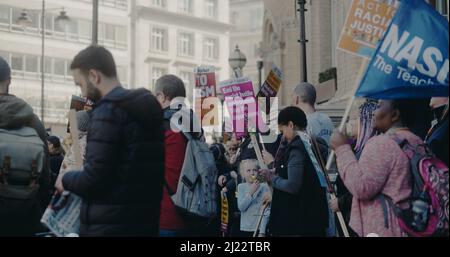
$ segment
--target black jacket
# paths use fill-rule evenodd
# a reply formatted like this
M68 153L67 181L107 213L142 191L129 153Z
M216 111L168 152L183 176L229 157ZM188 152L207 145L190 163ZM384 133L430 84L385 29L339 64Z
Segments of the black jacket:
M156 236L159 232L159 226L160 204L162 196L164 169L164 134L162 109L154 96L148 91L144 89L134 90L127 90L121 87L117 87L98 102L91 114L87 135L86 157L83 172L74 171L67 173L62 180L64 188L82 197L83 201L81 212L81 224L80 235L85 236Z
M438 124L435 125L430 132L426 140L427 143L430 147L434 154L448 166L449 164L449 116L447 111L442 119L439 120Z
M270 233L274 236L286 236L290 235L301 236L325 236L326 229L328 226L328 208L325 188L321 187L319 179L312 163L300 138L297 136L291 143L287 145L280 162L275 163L277 175L284 179L288 179L288 170L289 162L293 160L301 160L300 166L294 171L301 174L296 174L301 181L299 188L295 188L296 193L291 193L280 190L274 187L269 225Z

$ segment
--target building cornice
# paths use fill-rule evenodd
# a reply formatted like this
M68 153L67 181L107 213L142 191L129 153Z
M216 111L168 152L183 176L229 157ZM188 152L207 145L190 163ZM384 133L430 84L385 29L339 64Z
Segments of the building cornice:
M231 24L225 23L210 19L197 17L178 13L171 12L164 9L151 7L141 6L137 6L137 15L139 19L147 20L152 21L163 21L173 25L179 26L179 24L187 24L191 25L197 29L206 30L210 30L212 26L216 32L221 33L227 32L231 30L232 26Z
M158 56L150 55L143 61L147 63L155 62L159 63L163 63L168 64L169 62L170 64L171 58L167 57L160 57Z

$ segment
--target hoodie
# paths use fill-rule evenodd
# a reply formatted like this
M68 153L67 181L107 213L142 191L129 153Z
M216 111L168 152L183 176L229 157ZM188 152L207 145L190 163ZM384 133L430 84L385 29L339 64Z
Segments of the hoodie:
M16 216L2 219L7 222L5 223L0 222L0 227L3 229L0 231L0 235L6 235L31 236L42 229L40 225L40 219L50 200L51 195L50 194L50 173L48 157L48 150L46 142L46 132L44 126L39 120L37 116L33 113L33 109L23 100L12 95L0 95L0 128L9 130L18 129L25 126L35 129L38 135L45 144L46 160L46 164L39 180L40 189L36 198L32 205L33 209L27 209L26 213L23 213L23 217L18 217ZM1 212L2 208L7 208L4 206L8 206L8 201L5 199L0 199L0 216L5 217ZM14 204L15 208L19 208L19 205Z
M16 129L25 126L35 129L42 141L46 143L46 133L45 128L42 124L38 118L33 112L33 108L23 100L12 95L0 95L0 128L7 129Z

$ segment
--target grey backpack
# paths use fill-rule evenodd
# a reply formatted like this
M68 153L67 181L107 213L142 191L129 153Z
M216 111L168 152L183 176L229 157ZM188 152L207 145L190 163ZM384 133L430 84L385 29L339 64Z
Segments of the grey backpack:
M189 215L210 218L217 216L216 185L218 172L213 155L206 143L197 139L193 139L189 133L184 133L188 140L184 161L179 180L176 192L174 193L166 186L173 202L176 207L183 212Z
M24 127L14 130L10 130L0 129L0 199L28 200L35 197L39 189L39 178L44 168L45 154L45 146L35 130L28 127Z

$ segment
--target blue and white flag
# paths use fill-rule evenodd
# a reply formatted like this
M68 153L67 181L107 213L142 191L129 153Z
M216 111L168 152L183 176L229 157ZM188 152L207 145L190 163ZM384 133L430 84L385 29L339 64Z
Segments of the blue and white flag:
M388 29L373 55L365 74L355 95L361 97L380 99L423 98L438 96L449 96L449 25L447 20L423 0L403 0Z

